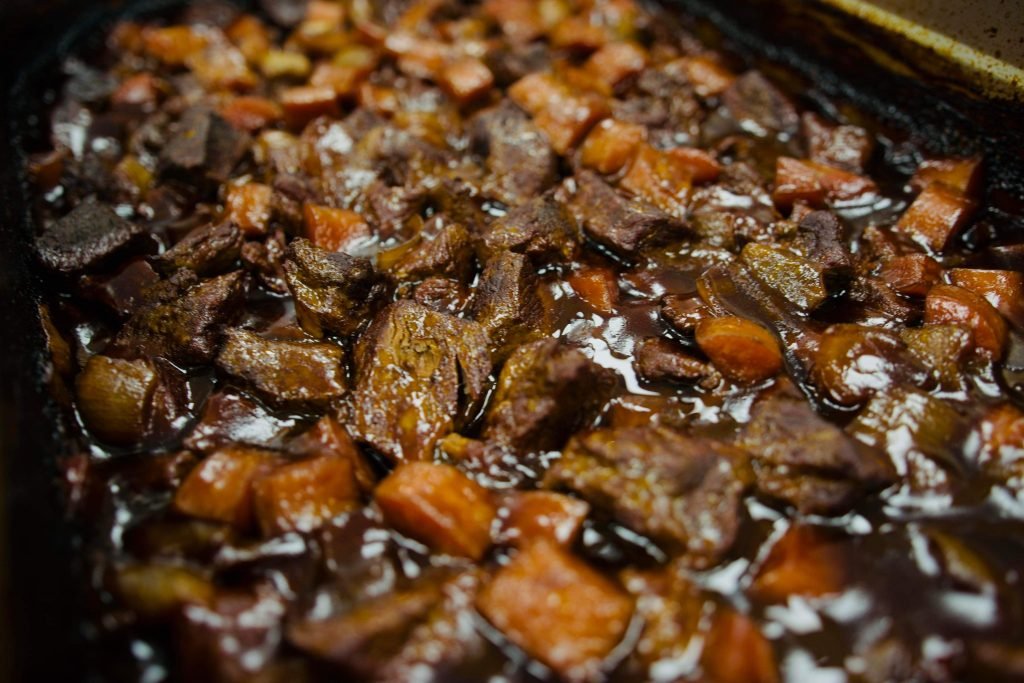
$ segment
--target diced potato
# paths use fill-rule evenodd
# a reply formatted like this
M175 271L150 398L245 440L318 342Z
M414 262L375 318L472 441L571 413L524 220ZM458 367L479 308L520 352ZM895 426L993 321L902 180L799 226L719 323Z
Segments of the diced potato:
M594 310L604 315L613 315L618 298L618 285L614 275L608 268L586 267L567 277L567 281L579 297L589 304Z
M278 50L269 50L260 61L260 68L264 76L271 78L289 77L294 78L303 78L310 74L312 66L308 57L303 52Z
M487 491L452 466L420 462L401 464L377 487L375 497L387 523L402 533L437 551L479 561L491 545L490 528L496 512Z
M180 566L152 564L154 565L134 565L117 568L114 579L116 594L126 605L146 618L154 619L172 616L175 610L186 604L206 605L214 598L215 589L211 581L193 570Z
M250 132L254 132L266 127L280 120L283 116L283 109L275 102L262 97L244 96L235 98L223 106L219 110L220 115L237 128Z
M812 369L812 376L816 385L822 394L839 405L854 406L862 404L876 392L908 380L920 380L921 373L912 363L913 359L897 335L887 330L853 324L838 324L832 326L822 335Z
M725 608L716 613L705 645L701 661L709 680L715 683L779 683L779 673L771 645L751 619L730 608Z
M445 66L440 76L440 85L460 104L468 104L486 94L494 86L494 77L489 68L479 59L472 57L464 57Z
M817 162L786 157L779 157L777 161L775 188L772 196L776 205L783 209L791 207L796 201L804 202L812 206L822 206L828 201L847 201L877 193L878 188L871 179Z
M306 235L317 247L331 251L344 251L359 242L367 240L372 237L372 231L360 214L352 211L311 204L306 204L304 208L304 218Z
M936 253L942 253L949 245L952 240L963 228L974 212L975 203L963 195L940 184L932 184L925 188L900 218L895 227L896 230L905 234L918 243Z
M693 86L696 93L702 97L709 97L716 96L728 89L736 79L736 75L727 69L712 57L699 55L680 58L669 65L669 69L681 71Z
M941 266L932 258L923 254L911 254L904 256L899 256L891 259L884 264L880 272L881 278L896 292L905 296L924 297L933 285L939 281L943 272Z
M253 487L255 512L262 534L272 536L291 531L310 532L339 515L358 506L360 493L351 462L341 458L323 456L283 466L255 480Z
M482 589L476 604L481 613L512 642L552 669L563 679L573 681L593 680L599 672L603 661L623 638L634 609L633 602L619 587L564 550L542 540L525 548Z
M971 330L974 346L979 354L993 360L999 360L1003 355L1007 340L1007 327L1005 321L997 310L983 297L967 289L953 285L935 285L929 292L925 302L925 324L958 324L963 325Z
M79 412L86 427L101 440L112 444L125 446L140 442L145 433L150 403L158 382L155 369L148 360L129 361L96 355L89 359L77 380L76 386Z
M955 268L949 272L951 283L983 297L1003 315L1014 322L1020 322L1024 316L1024 274L1016 271Z
M519 80L509 88L508 94L514 101L534 116L535 122L547 136L553 147L560 154L566 154L586 135L593 126L608 115L609 109L603 98L593 93L575 93L550 74L533 73Z
M321 116L337 117L340 113L335 90L331 87L325 86L300 86L285 90L282 96L282 104L287 124L294 129L301 128L314 119Z
M944 185L948 188L969 197L976 194L981 181L982 160L979 156L970 158L954 158L926 160L919 165L911 180L911 186L916 190L921 191L936 183Z
M259 183L249 183L244 185L234 186L229 189L226 201L227 218L245 233L251 235L267 234L272 214L272 201L273 191L269 186Z
M580 161L583 165L594 169L603 174L614 174L632 162L640 146L647 138L646 128L641 125L617 121L613 119L604 119L592 129L582 145Z
M179 513L199 518L224 522L243 530L250 527L253 520L252 497L252 485L255 480L272 469L280 463L280 459L272 452L253 448L234 447L220 450L205 459L191 471L176 493L173 505Z
M183 66L189 58L203 51L210 42L210 37L204 30L188 26L170 26L162 28L147 28L143 30L142 37L144 49L149 55L168 65L175 66Z
M819 307L828 297L828 291L821 265L778 246L751 242L746 245L741 253L741 259L754 276L766 286L776 291L788 301L801 310L809 312Z
M811 527L793 526L775 543L755 579L752 590L758 598L771 602L786 602L790 596L820 597L840 592L844 586L844 558L839 545Z
M647 53L640 45L630 42L617 42L607 44L592 54L585 64L584 68L595 76L602 80L608 87L613 89L624 80L641 72L647 65Z
M589 504L583 500L562 494L544 491L529 491L512 493L502 516L502 528L501 535L504 541L520 547L543 540L567 547L575 540L590 509Z
M758 324L741 318L729 316L704 320L696 326L696 340L701 349L714 365L717 370L732 381L742 384L755 384L775 376L782 368L782 356L776 339L770 332Z

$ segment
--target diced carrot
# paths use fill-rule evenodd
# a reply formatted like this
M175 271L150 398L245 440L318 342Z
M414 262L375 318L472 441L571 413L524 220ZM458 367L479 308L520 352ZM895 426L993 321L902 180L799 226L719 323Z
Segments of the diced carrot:
M645 126L608 119L605 119L595 126L585 140L581 148L581 163L604 174L616 173L632 161L639 147L648 138Z
M483 12L495 21L500 27L503 33L516 43L528 43L541 36L545 29L538 11L537 4L532 0L487 0L483 5Z
M789 208L797 201L802 201L814 206L821 206L827 201L846 201L877 192L877 185L869 178L813 161L779 157L777 161L775 188L773 195L774 202L781 208Z
M320 86L300 86L286 89L282 96L282 104L287 124L294 129L301 128L314 119L321 116L337 117L340 113L336 93L332 87Z
M932 258L923 254L912 254L893 258L882 266L880 273L881 278L895 291L904 295L918 297L926 296L931 287L939 281L943 273L941 265Z
M479 593L476 604L481 613L513 643L552 669L564 680L576 681L595 680L603 661L622 640L633 613L633 601L618 586L558 546L541 540L522 549Z
M558 22L550 32L549 37L551 44L556 47L573 49L583 51L595 51L613 39L613 35L607 27L591 23L586 16L573 15L565 18Z
M375 497L387 523L402 533L421 542L436 551L477 560L481 559L491 545L490 528L496 513L487 490L475 483L454 467L426 462L406 462L395 469L377 488Z
M919 165L910 182L911 186L916 190L921 191L934 184L939 183L954 191L969 197L974 196L979 188L982 172L982 160L979 156L970 158L957 158L926 160Z
M314 68L309 81L311 86L332 88L338 96L347 97L355 94L368 72L360 68L354 68L346 66L341 66L331 63L321 63Z
M280 120L283 116L283 111L280 105L273 101L262 97L244 96L235 98L220 108L219 112L222 117L237 128L250 132L254 132L266 127Z
M494 78L489 68L480 60L474 57L464 57L445 66L440 76L440 85L460 104L467 104L479 98L488 92L494 86Z
M575 93L549 74L534 73L522 78L508 89L509 96L518 104L534 116L535 122L547 136L554 149L561 154L565 154L581 140L595 124L608 115L609 109L604 99L594 93Z
M450 47L441 42L420 37L414 34L406 32L396 32L388 35L384 42L385 49L398 60L399 69L406 75L417 78L434 79L440 75L451 56Z
M623 188L667 212L681 218L685 217L692 183L691 165L681 156L673 156L655 149L647 144L641 144L625 175L621 178L619 185Z
M255 480L253 486L253 500L255 512L261 530L266 537L293 531L309 532L341 514L358 506L360 493L350 460L331 457L319 457L285 465Z
M116 107L138 107L147 108L155 106L160 96L160 80L151 73L139 73L125 79L111 97L112 104Z
M343 251L358 241L372 237L372 231L360 214L352 211L327 207L313 204L306 204L304 208L304 216L306 235L316 246L331 251Z
M996 360L1002 357L1007 339L1007 326L999 312L983 297L969 290L959 286L939 284L930 289L925 302L925 324L962 324L970 329L976 350L984 356Z
M376 113L389 116L394 115L400 108L399 96L394 88L363 82L360 86L357 97L359 106L366 108Z
M778 683L779 677L776 661L770 644L751 619L730 608L724 608L715 614L702 656L702 666L710 681L717 683Z
M370 466L345 428L333 417L326 415L319 420L307 431L290 441L287 451L294 456L315 457L332 457L346 460L351 463L354 476L362 491L370 492L376 484L376 478Z
M727 69L712 57L698 55L678 59L669 65L670 69L681 71L693 86L696 93L702 97L716 96L728 89L736 79L736 75Z
M679 168L686 168L694 183L713 182L718 178L723 166L709 153L698 148L678 147L669 149L664 152L674 165Z
M238 226L245 234L256 235L266 234L272 214L272 203L273 191L269 186L258 183L249 183L245 185L231 187L228 191L226 202L226 207L228 219Z
M227 28L226 35L251 63L258 63L265 56L272 46L272 38L266 25L258 18L250 14L244 14Z
M937 253L942 253L949 245L954 236L961 231L975 210L975 203L963 195L940 184L932 184L925 188L904 213L896 224L895 229L907 235L920 244Z
M775 376L782 369L782 357L776 338L767 330L758 324L738 317L728 316L703 320L696 327L695 334L697 343L720 373L739 384L754 384Z
M202 52L210 42L209 37L204 31L188 26L171 26L162 28L148 28L143 30L142 37L144 48L146 53L166 64L174 66L182 66L191 57Z
M250 448L235 447L219 450L202 461L189 474L176 493L173 506L178 512L195 517L229 523L240 529L248 529L253 521L252 496L252 483L260 476L268 472L281 462L273 452Z
M844 585L844 560L839 544L826 538L819 532L810 527L793 526L775 543L754 582L752 590L758 598L771 602L785 602L790 596L819 597L840 592Z
M584 267L566 279L578 296L595 310L603 315L610 315L614 313L618 297L618 285L614 273L607 268L591 267Z
M641 46L631 42L616 42L605 45L591 55L583 67L610 87L614 88L626 79L643 71L647 64L647 53Z
M564 546L571 544L579 534L590 507L585 501L567 495L544 491L529 491L512 493L502 518L502 538L514 545L522 547L540 540L545 540Z
M1012 321L1021 321L1024 316L1024 275L1017 271L956 268L950 271L950 282L971 291L983 297L1003 315Z
M1003 403L986 411L978 426L977 431L981 441L979 452L981 459L986 462L998 463L1018 457L1024 450L1024 412L1009 403Z

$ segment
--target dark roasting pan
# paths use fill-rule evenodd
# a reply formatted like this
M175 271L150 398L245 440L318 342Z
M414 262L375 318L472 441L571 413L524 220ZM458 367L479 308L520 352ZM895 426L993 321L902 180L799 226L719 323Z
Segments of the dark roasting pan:
M58 82L55 69L62 55L89 45L113 18L130 13L155 11L182 3L167 0L0 0L0 190L0 480L0 681L92 681L80 619L84 607L78 585L74 528L64 518L56 467L64 447L60 414L47 392L47 357L36 304L49 282L33 264L29 245L32 231L23 166L25 154L43 147L48 93ZM792 87L813 99L816 93L849 102L938 156L983 153L987 163L986 211L1024 216L1024 82L993 73L952 54L938 55L907 38L918 25L905 21L897 32L874 14L856 11L867 3L851 0L820 3L797 0L681 0L675 3L694 19L692 27L701 36L766 69L783 68ZM1023 18L1004 23L1004 31L1024 26Z

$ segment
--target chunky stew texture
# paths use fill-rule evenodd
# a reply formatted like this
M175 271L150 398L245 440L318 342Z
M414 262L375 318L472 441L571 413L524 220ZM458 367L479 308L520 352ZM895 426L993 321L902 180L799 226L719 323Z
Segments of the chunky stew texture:
M697 40L683 17L630 0L309 0L265 0L250 14L218 2L194 2L177 16L118 23L90 55L67 60L50 118L52 146L30 160L40 227L34 246L52 287L40 313L53 356L49 383L66 412L74 453L62 464L69 508L82 533L79 549L95 668L114 681L594 681L741 683L1024 680L1024 336L1024 249L1010 219L986 206L983 158L939 158L766 64L753 66Z

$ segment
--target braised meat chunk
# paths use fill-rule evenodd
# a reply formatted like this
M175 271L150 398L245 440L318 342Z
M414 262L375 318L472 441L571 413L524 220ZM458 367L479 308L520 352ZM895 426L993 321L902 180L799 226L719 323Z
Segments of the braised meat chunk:
M36 245L41 261L50 269L62 272L72 272L81 271L97 265L118 251L128 246L145 234L141 227L120 217L112 208L93 199L88 199L80 204L67 215L56 221L36 238Z

